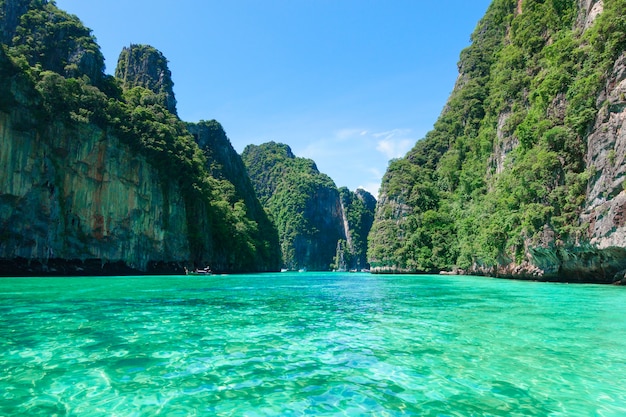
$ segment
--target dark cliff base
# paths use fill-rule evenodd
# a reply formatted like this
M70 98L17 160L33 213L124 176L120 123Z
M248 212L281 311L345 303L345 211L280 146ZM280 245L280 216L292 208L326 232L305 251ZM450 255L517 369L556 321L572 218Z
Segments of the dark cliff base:
M13 259L4 259L0 260L0 277L25 277L29 276L33 277L56 276L114 276L137 275L184 275L185 271L183 266L177 263L154 262L149 264L147 270L143 271L130 267L122 261L114 262L106 262L99 259L75 260L58 259L40 260L31 260L23 258L17 258Z
M560 275L537 276L526 274L520 274L516 275L500 273L472 272L464 271L453 271L455 272L443 271L426 272L420 271L402 271L390 269L383 270L372 270L371 274L390 275L446 275L448 276L457 275L480 276L493 278L541 282L564 283L595 284L626 285L626 270L617 272L614 270L608 270L601 273L586 274L579 271L570 271L565 275Z
M473 265L469 270L457 269L450 271L410 271L388 266L371 268L371 272L381 274L427 274L483 276L497 278L547 282L626 285L626 248L618 247L611 247L602 249L584 245L580 246L552 247L545 248L539 247L529 249L528 258L532 258L532 263L527 261L517 264L512 262L506 265L490 266Z
M618 273L609 273L605 275L588 275L576 272L571 274L563 275L536 276L528 275L487 274L466 273L466 275L482 276L501 279L505 279L540 282L562 283L583 284L601 284L626 285L626 281L623 278L625 274L621 273L621 279Z

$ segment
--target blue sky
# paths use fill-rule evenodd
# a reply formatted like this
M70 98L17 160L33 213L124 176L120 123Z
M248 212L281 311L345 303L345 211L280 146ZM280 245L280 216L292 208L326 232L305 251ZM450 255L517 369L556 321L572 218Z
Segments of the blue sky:
M108 73L113 73L121 49L131 44L150 44L165 54L172 72L179 116L188 122L215 119L222 124L235 149L241 153L246 145L274 141L289 144L297 156L313 158L321 172L328 174L338 186L362 187L376 195L383 175L391 158L401 157L432 128L454 85L460 51L469 45L469 37L492 0L176 0L56 0L58 7L79 17L94 33L105 57Z

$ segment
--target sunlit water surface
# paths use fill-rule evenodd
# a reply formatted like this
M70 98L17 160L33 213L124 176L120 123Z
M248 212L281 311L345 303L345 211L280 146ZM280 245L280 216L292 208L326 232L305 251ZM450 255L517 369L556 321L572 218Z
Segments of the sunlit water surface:
M379 276L364 274L290 273L240 276L0 279L0 416L302 416L626 416L626 287L551 284L470 277L417 276Z

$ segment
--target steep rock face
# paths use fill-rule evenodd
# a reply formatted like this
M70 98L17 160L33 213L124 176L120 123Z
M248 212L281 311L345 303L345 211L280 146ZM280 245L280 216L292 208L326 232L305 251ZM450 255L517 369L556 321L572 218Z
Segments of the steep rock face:
M255 258L254 263L260 271L271 271L280 269L280 252L277 231L258 199L241 156L236 152L221 125L215 120L186 124L188 130L193 136L198 145L210 162L209 170L214 177L224 179L234 185L234 199L244 203L246 208L248 217L258 225L255 238L264 244L258 246L255 251Z
M13 38L19 25L21 16L25 14L28 10L32 0L0 0L0 43L8 45L12 43Z
M237 154L220 123L214 120L209 121L201 121L197 123L187 123L186 125L188 130L193 136L196 142L212 164L209 168L215 177L222 177L227 179L234 184L237 192L240 198L245 199L259 207L258 199L254 198L254 190L241 156Z
M60 125L51 126L42 132L17 130L12 115L0 112L0 163L4 168L0 174L0 220L2 239L0 258L6 260L3 265L15 274L22 273L52 272L59 259L67 260L58 273L97 273L116 272L114 265L123 265L127 270L146 271L158 271L164 264L185 263L189 258L189 249L186 237L186 214L181 195L174 184L163 184L152 166L100 130L88 125L75 130L69 130Z
M173 114L177 114L176 107L176 101L173 89L173 85L172 76L167 64L167 60L161 52L151 46L145 45L130 45L130 47L124 47L119 57L115 73L115 77L121 80L123 88L128 89L139 86L147 89L157 94L160 98L161 104Z
M494 0L472 36L473 44L462 53L457 84L434 129L401 160L393 161L383 180L376 218L370 238L370 260L379 272L426 272L447 271L529 279L606 283L623 279L626 264L624 168L626 149L624 142L624 109L626 28L623 17L626 4L621 0L577 0L557 2Z
M363 189L358 189L353 192L344 186L339 189L346 241L344 246L341 241L338 245L335 263L335 267L340 270L356 270L369 269L369 264L367 261L367 237L371 229L373 222L376 204L376 200L370 193Z
M167 69L164 58L153 69L149 58L132 71L144 68L149 75L166 74L153 90L132 83L121 86L117 80L100 72L92 77L75 62L66 60L77 44L95 56L101 56L98 47L77 18L67 15L45 0L32 0L15 30L14 44L0 47L0 266L0 275L73 274L182 273L184 268L210 265L214 271L232 272L273 271L278 269L277 240L266 228L268 221L250 189L238 175L244 175L234 151L223 134L216 148L200 149L184 123L167 109ZM132 82L143 79L140 73L132 72ZM152 54L152 48L144 47L142 53Z
M294 242L294 257L297 261L298 266L316 270L328 270L333 261L334 251L337 241L345 237L343 225L343 217L337 189L332 187L320 187L313 190L304 205L303 217L310 228L306 232L295 237Z
M598 100L600 109L593 128L587 139L587 165L595 168L596 172L589 182L585 207L583 218L590 224L589 235L591 243L596 245L600 248L605 248L613 246L626 247L626 191L624 191L624 178L626 171L626 55L624 52L616 62L610 75L607 80L603 91Z
M305 268L312 270L328 270L333 262L338 241L346 238L343 223L343 216L337 188L330 178L319 172L312 160L295 157L287 145L270 142L259 146L250 145L245 148L242 157L261 203L269 212L278 230L281 248L283 267L294 270Z
M583 30L587 30L593 23L599 14L601 14L604 8L604 0L579 0L579 9L580 11L577 26Z

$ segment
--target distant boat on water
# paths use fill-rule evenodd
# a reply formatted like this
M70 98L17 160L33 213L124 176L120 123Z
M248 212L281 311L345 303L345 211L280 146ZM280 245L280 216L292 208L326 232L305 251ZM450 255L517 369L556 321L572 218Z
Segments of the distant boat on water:
M201 269L202 268L198 268L192 271L190 271L185 268L186 274L187 275L212 275L213 273L209 266L206 267Z

